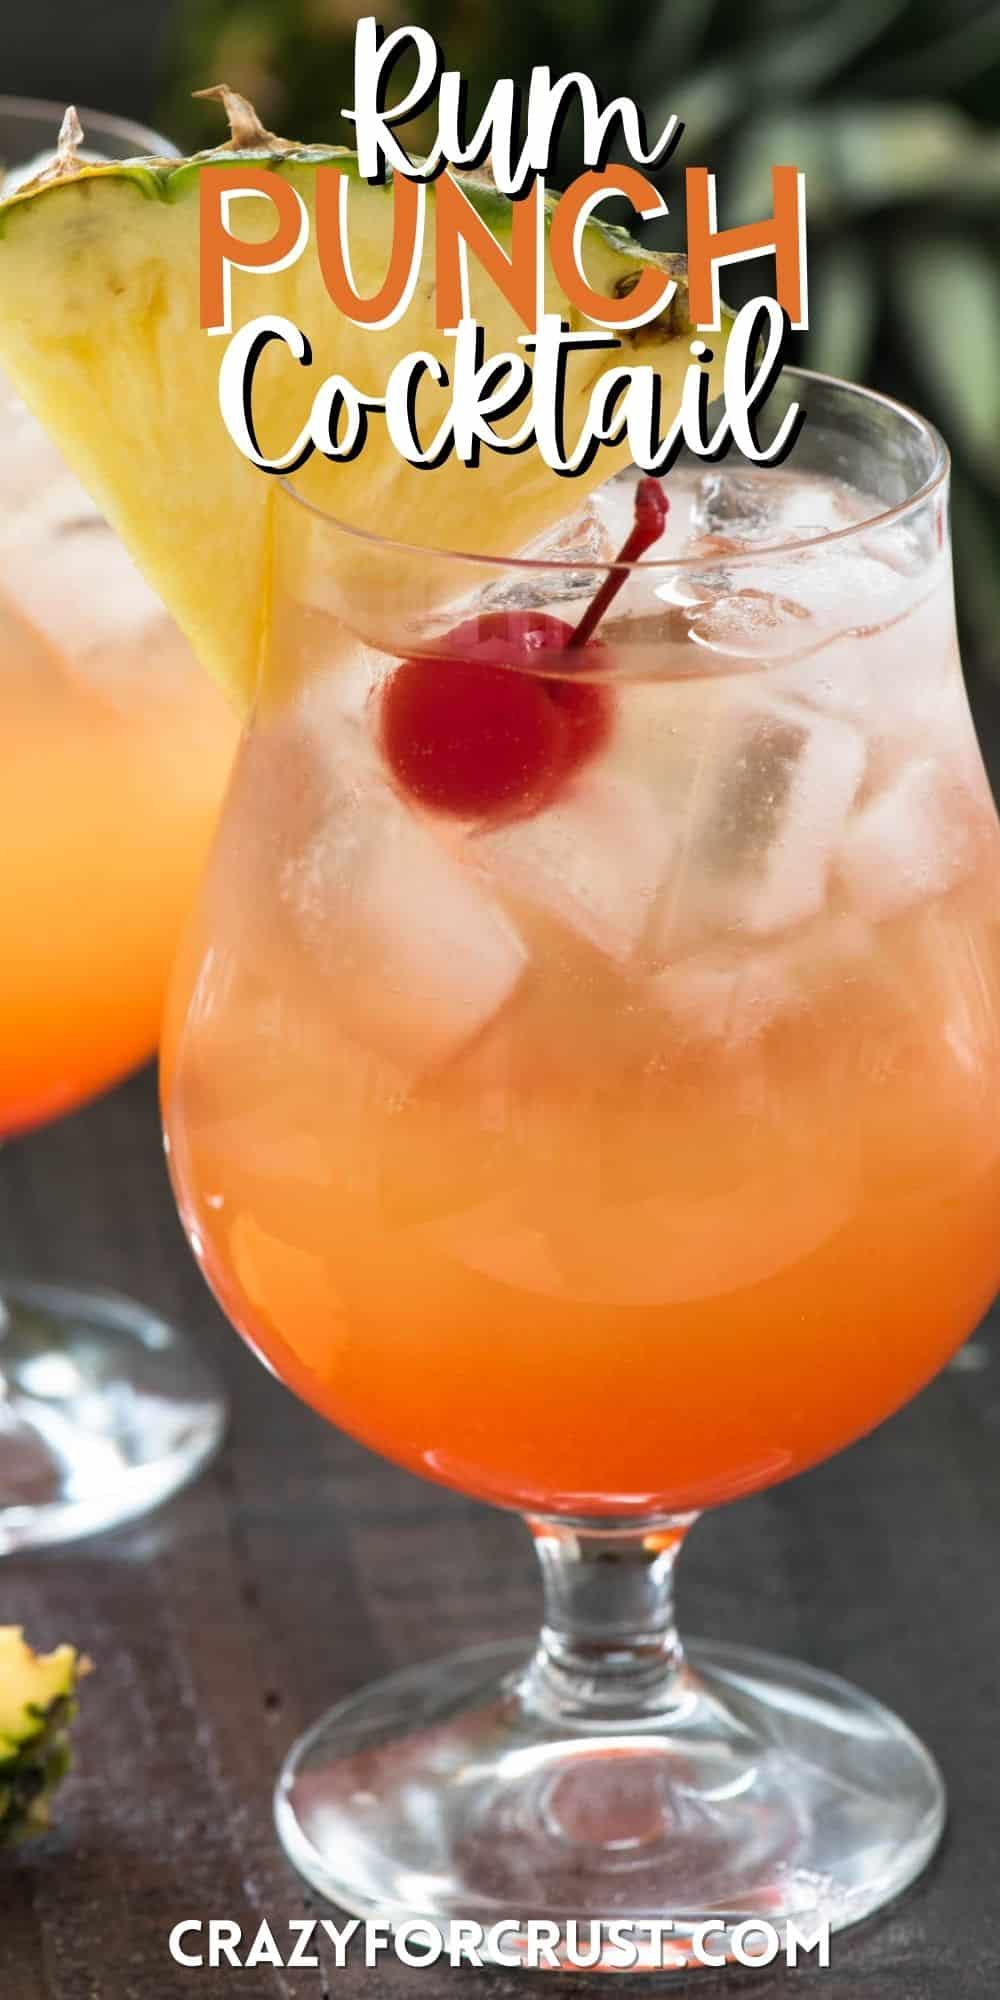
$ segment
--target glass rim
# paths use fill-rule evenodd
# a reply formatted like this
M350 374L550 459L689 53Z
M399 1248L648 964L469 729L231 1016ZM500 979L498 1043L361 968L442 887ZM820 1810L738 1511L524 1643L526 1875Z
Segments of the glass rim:
M732 569L811 551L815 553L906 518L946 484L952 463L946 442L936 427L911 406L886 394L823 372L799 367L783 369L782 377L844 393L880 408L922 436L931 448L932 464L925 478L904 499L836 529L808 538L764 543L747 550L725 554L725 568ZM715 558L704 552L671 557L645 557L626 563L579 553L556 556L482 554L402 541L349 523L298 491L287 474L278 478L279 489L298 506L332 529L371 549L388 551L400 556L465 565L481 570L558 574L585 571L598 575L624 571L702 572ZM627 466L608 479L627 475ZM669 492L670 473L663 475Z
M135 157L157 157L180 158L178 149L159 132L135 120L88 106L75 105L84 133L84 150L87 146L88 128L100 127L113 137L128 143L139 142ZM56 135L68 104L56 99L45 99L0 93L0 125L5 118L34 118L42 122L53 121Z

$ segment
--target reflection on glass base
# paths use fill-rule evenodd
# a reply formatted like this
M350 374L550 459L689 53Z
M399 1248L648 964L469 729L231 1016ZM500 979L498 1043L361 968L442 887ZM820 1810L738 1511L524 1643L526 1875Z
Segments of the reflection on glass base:
M785 1940L789 1924L805 1935L826 1922L833 1931L862 1919L904 1889L925 1866L943 1830L946 1797L936 1765L912 1733L881 1705L832 1675L735 1646L692 1645L670 1715L634 1728L579 1735L526 1709L520 1690L528 1648L515 1643L482 1648L402 1672L340 1704L293 1748L275 1793L278 1831L290 1860L317 1890L351 1913L389 1923L475 1919L486 1931L503 1920L559 1922L561 1957L589 1952L591 1919L632 1922L639 1970L695 1966L697 1925L712 1925L705 1947L716 1956L730 1948L739 1926L758 1916ZM513 1962L529 1943L524 1929L503 1933L499 1956ZM677 1928L652 1946L648 1926L667 1917ZM625 1969L609 1941L602 1968ZM740 1948L762 1950L766 1939L747 1935Z
M131 1301L101 1290L82 1290L19 1280L0 1280L0 1555L31 1547L66 1542L119 1525L158 1506L199 1471L219 1444L225 1427L225 1405L216 1382L187 1341L173 1327Z

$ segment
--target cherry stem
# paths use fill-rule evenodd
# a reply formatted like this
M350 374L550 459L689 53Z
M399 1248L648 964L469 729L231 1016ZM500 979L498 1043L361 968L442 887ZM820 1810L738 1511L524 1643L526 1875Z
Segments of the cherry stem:
M587 643L611 603L626 581L629 569L663 533L669 510L669 500L658 480L652 477L644 477L637 484L635 496L635 517L633 527L612 567L566 643L566 650L581 648Z

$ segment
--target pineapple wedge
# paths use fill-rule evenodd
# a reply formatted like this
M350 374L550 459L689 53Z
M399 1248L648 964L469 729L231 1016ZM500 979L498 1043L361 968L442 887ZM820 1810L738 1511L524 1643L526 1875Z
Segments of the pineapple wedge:
M241 159L293 183L313 215L316 167L333 164L351 177L349 215L352 269L359 292L375 292L388 264L392 227L392 192L359 179L355 154L336 147L294 145L273 138L230 93L226 108L242 107L231 144L189 159L83 165L71 156L0 205L0 364L55 438L203 659L242 708L253 699L266 620L271 526L276 484L242 457L224 429L218 406L218 373L225 342L199 327L199 177ZM503 555L527 546L627 458L627 449L599 451L589 474L567 486L534 449L512 458L486 451L475 473L453 459L430 473L403 462L376 419L361 457L349 464L312 461L309 492L340 519L404 542ZM309 336L315 361L308 370L269 350L258 374L260 435L266 450L297 435L321 379L337 371L370 395L381 393L392 364L411 350L427 349L447 364L453 344L434 324L434 189L430 189L420 280L405 318L377 335L355 326L331 305L312 246L284 273L232 273L233 329L264 312L284 315ZM668 270L678 287L660 319L622 336L624 348L571 356L566 407L567 435L575 436L594 382L635 346L664 379L664 409L674 408L690 358L685 259L644 250L624 233L590 219L583 256L591 285L610 298L648 261ZM470 303L492 353L515 347L522 326L498 289L470 257ZM485 181L466 180L465 189L501 243L510 233L512 204ZM239 211L240 235L268 237L274 226L266 202L247 202ZM578 328L588 325L546 271L546 309ZM720 385L726 335L715 342L714 387Z
M0 1627L0 1844L13 1844L45 1829L49 1822L51 1796L70 1764L68 1729L74 1713L77 1682L88 1666L68 1644L47 1655L36 1655L25 1641L20 1627Z

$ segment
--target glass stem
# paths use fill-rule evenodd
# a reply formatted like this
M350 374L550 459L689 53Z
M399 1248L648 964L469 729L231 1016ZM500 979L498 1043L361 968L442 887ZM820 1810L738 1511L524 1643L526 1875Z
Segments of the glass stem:
M544 1618L538 1646L518 1685L522 1706L551 1720L564 1719L576 1729L649 1725L685 1704L690 1691L674 1613L674 1567L694 1514L659 1522L656 1527L599 1526L528 1516L527 1520L541 1567L544 1596Z

